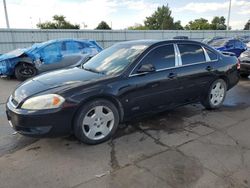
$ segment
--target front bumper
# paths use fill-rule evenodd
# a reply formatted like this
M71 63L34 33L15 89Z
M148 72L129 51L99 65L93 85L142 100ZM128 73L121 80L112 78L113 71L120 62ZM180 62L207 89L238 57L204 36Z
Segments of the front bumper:
M6 112L8 120L13 129L19 133L23 135L34 137L52 137L68 135L72 132L72 123L74 111L72 107L49 110L45 110L31 111L20 109L16 109L9 101L6 106Z
M9 61L0 61L0 75L9 76L10 76L14 74L14 68L15 64L10 64Z

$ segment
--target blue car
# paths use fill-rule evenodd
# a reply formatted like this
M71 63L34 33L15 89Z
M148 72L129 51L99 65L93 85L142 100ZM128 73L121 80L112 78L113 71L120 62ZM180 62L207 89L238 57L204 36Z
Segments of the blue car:
M242 40L236 39L221 39L219 40L213 41L210 45L219 51L224 52L234 53L235 55L235 56L239 57L241 54L243 52L247 50L247 48L246 44L241 41Z
M51 40L46 42L35 44L28 48L15 50L0 56L0 76L15 76L19 80L24 80L28 78L32 77L40 73L57 69L68 67L78 66L82 59L88 59L92 57L101 51L102 51L102 47L94 40L85 40L61 39L59 40Z

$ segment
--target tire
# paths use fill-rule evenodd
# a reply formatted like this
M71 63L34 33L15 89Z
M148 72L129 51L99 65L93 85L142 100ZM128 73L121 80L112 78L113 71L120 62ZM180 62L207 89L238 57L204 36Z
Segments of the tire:
M74 133L77 138L82 142L86 144L90 144L92 145L101 143L106 141L110 139L115 133L118 128L119 122L119 114L117 109L114 104L106 100L100 99L93 101L84 104L77 114L74 120Z
M225 99L227 90L227 86L226 82L222 79L218 79L214 81L209 88L208 92L206 94L202 100L201 101L202 105L207 109L209 110L213 109L217 109L221 107Z
M241 73L243 74L240 74L242 78L248 78L249 74L245 73Z
M34 77L37 73L37 69L33 66L29 64L25 63L22 63L18 65L15 68L15 76L18 80L23 81L29 78Z

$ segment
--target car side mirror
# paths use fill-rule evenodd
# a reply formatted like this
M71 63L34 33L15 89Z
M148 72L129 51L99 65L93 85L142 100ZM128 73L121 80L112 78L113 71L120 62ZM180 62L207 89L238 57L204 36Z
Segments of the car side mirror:
M149 63L150 64L143 64L137 71L137 73L143 73L154 72L156 70L154 66L153 65Z

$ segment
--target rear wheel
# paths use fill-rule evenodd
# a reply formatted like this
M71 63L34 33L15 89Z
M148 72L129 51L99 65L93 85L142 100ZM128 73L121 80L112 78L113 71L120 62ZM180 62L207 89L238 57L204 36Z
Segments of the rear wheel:
M22 64L17 65L15 69L15 75L17 79L22 81L32 77L36 75L37 73L37 69L33 66L29 64L25 63L20 63Z
M219 79L215 81L211 84L211 85L208 92L201 102L205 108L210 109L216 109L222 106L223 102L224 102L227 90L227 85L223 79Z
M81 141L87 144L98 144L103 142L111 138L117 130L119 122L119 114L117 108L110 102L106 100L98 99L100 100L93 101L85 104L80 110L76 116L74 124L74 133L77 138Z

